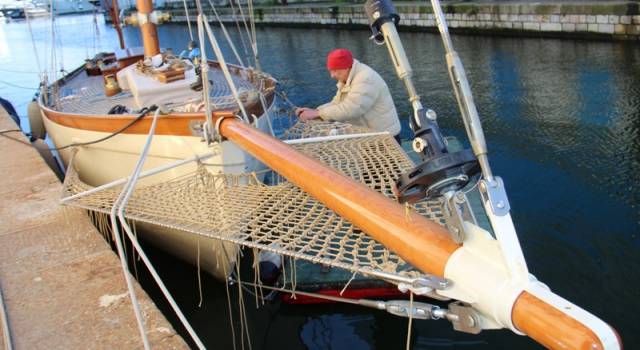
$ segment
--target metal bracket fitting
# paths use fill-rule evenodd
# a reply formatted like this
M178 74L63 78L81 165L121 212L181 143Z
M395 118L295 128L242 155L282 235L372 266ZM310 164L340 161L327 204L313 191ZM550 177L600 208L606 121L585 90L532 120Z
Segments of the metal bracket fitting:
M443 290L449 288L452 282L448 280L435 275L425 275L415 279L412 284L412 287L417 288L422 288L426 287L437 290Z
M477 334L481 332L482 330L479 317L475 310L470 306L461 302L456 302L449 304L449 310L444 316L452 322L454 330L466 333Z
M441 202L441 211L443 214L445 219L445 223L452 238L457 243L462 243L467 237L463 222L467 221L473 224L477 224L476 220L465 193L461 191L459 191L451 195L445 195Z
M413 302L405 300L393 300L385 302L385 310L389 313L397 316L406 317L411 317L417 319L438 319L433 317L433 311L440 308L436 306L431 304L420 302Z
M480 193L484 202L488 202L494 214L498 216L503 216L509 213L510 209L510 206L502 179L499 177L493 177L492 180L488 180L482 179L479 185Z

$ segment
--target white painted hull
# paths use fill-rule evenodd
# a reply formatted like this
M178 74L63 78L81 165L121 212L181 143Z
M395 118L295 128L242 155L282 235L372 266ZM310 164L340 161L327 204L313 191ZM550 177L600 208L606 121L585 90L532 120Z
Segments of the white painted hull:
M213 151L216 155L203 162L211 173L243 173L258 170L262 165L231 142L227 141L209 146L198 136L175 136L155 135L143 169L150 169L190 157ZM225 279L234 264L238 249L236 245L204 237L200 237L179 230L138 222L136 226L143 239L180 258L194 265L198 265L198 255L200 268L208 272L218 279ZM132 134L119 134L108 140L88 146L79 147L73 161L74 168L77 169L82 180L89 185L97 186L129 176L132 172L148 135ZM110 133L82 130L59 125L43 115L43 121L48 134L57 147L75 143L88 142L108 136ZM166 181L196 171L195 162L142 179L139 186ZM71 148L60 151L63 162L68 165L72 154ZM259 118L258 128L266 132L267 126L266 118Z

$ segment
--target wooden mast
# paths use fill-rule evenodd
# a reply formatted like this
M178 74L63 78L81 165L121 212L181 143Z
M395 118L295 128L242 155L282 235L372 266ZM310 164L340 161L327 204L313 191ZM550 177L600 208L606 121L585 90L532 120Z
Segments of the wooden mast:
M140 17L138 18L147 18L146 23L140 25L140 29L142 34L142 38L144 47L144 57L151 57L160 53L158 36L156 26L150 19L151 14L153 11L153 5L152 0L137 0L136 4Z

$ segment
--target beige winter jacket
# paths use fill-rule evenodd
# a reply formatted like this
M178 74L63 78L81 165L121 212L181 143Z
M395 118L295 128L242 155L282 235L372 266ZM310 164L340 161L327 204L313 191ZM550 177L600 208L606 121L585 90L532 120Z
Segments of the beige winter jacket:
M367 65L355 60L345 85L338 81L336 94L331 102L318 107L320 117L324 120L330 120L347 122L352 124L369 128L376 131L387 131L394 136L400 132L401 127L393 100L386 84L380 75Z

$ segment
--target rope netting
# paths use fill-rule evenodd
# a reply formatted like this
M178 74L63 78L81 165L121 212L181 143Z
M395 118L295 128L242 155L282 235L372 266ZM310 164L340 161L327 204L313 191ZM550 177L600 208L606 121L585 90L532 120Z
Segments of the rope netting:
M273 173L266 177L268 185L260 181L255 173L237 174L213 174L200 164L195 172L172 180L137 188L126 209L126 217L131 220L155 224L204 236L344 269L368 275L377 271L407 277L419 277L421 273L407 264L403 260L293 184L281 179ZM294 148L324 163L394 200L392 187L399 175L413 167L413 163L392 136L379 134L319 142L293 144ZM287 139L293 139L342 134L356 134L369 131L342 123L309 122L297 124L283 136ZM68 201L68 205L108 214L122 187L114 187ZM406 208L444 225L438 200L417 203ZM81 181L77 172L70 168L63 188L63 198L92 189Z

